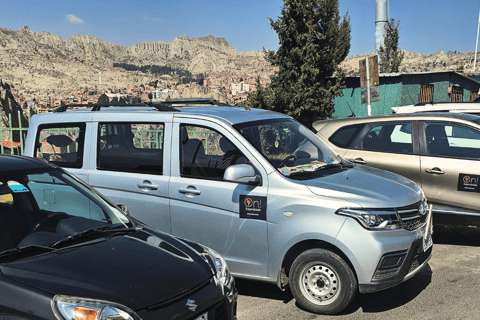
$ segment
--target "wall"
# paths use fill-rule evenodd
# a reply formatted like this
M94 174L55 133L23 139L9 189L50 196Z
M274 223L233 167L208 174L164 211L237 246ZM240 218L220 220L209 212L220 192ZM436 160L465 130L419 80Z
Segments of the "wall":
M361 91L366 90L358 88L347 88L343 90L343 97L335 97L335 111L332 116L335 118L345 118L352 114L348 105L349 104L356 116L366 116L368 112L367 109L367 104L361 104ZM395 84L382 84L379 86L380 90L380 101L371 103L372 109L372 114L391 114L391 107L398 106L400 102L400 93L402 85L400 82Z
M434 84L434 101L441 102L451 101L447 88L456 85L460 86L464 88L464 101L470 101L470 90L479 91L480 84L453 72L445 72L417 74L402 74L380 77L380 101L372 103L372 115L381 114L390 114L392 107L415 104L418 103L418 97L420 93L420 88L422 83ZM360 89L360 84L359 77L351 77L346 79L346 89L343 90L343 96L334 98L335 110L331 118L344 118L350 116L352 112L350 108L352 109L356 116L367 116L367 104L361 104L361 91L367 89Z

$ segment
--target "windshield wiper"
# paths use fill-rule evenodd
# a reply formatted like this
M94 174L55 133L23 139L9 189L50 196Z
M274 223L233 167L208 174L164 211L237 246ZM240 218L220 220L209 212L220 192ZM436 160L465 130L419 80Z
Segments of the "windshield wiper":
M19 254L24 254L28 256L33 255L45 253L54 251L57 250L47 246L34 245L30 245L28 246L18 247L10 249L0 252L0 261L2 261L4 257L5 258L15 256Z
M104 226L85 230L67 237L48 246L49 248L54 248L61 244L69 243L82 238L87 238L93 235L103 234L108 233L121 233L138 231L142 229L141 227L133 227L120 229L119 227L123 227L123 225L115 226L108 225Z

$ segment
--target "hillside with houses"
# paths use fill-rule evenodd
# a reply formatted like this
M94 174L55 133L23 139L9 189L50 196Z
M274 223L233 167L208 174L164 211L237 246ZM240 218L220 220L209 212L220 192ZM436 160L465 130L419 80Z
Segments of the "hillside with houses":
M265 86L269 84L270 78L277 70L265 60L263 52L240 52L229 45L225 39L210 36L191 39L185 36L177 38L170 42L153 42L136 44L131 47L120 46L91 36L75 35L66 40L46 32L35 32L26 27L15 31L0 27L0 80L9 84L13 98L25 109L32 108L39 112L45 112L50 108L64 104L78 103L83 104L95 103L104 93L110 100L141 101L171 97L210 97L230 103L241 103L246 101L250 92L255 91L258 84ZM405 52L405 58L400 68L402 73L448 70L468 71L472 68L474 53L448 53L440 52L428 55L419 53ZM351 76L357 76L359 61L370 54L348 57L340 66L348 71Z

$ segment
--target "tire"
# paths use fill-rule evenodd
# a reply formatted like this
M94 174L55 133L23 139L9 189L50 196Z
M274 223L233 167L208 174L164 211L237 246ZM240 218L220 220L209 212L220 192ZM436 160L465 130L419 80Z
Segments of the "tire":
M305 309L311 312L319 314L335 314L341 311L351 303L357 291L357 281L349 265L338 255L330 251L322 249L311 249L304 252L297 257L292 265L290 273L290 285L291 291L297 302Z

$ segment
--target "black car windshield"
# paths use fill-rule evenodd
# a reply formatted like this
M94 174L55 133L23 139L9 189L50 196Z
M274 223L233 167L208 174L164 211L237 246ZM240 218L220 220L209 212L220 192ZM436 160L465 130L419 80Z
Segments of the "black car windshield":
M310 175L321 170L340 166L346 162L328 147L312 132L307 128L292 119L275 119L271 120L257 121L235 125L235 129L241 133L265 158L274 167L285 176L295 178L301 175L304 180L306 175Z
M114 227L122 229L133 226L130 220L118 209L107 202L100 196L78 181L62 171L56 169L39 172L10 174L0 177L0 252L17 248L32 246L47 246L89 229Z

